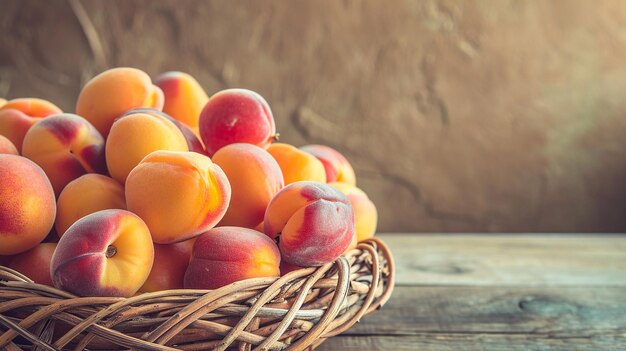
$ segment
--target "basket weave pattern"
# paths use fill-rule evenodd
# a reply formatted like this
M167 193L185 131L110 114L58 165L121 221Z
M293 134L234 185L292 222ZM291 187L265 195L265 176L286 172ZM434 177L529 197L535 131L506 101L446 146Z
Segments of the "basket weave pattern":
M278 278L257 278L236 282L216 290L171 290L142 294L129 298L87 297L81 298L57 289L33 283L29 279L14 271L0 266L0 349L13 350L109 350L124 349L147 350L224 350L228 349L251 350L295 350L314 349L326 339L347 330L364 315L377 309L389 299L394 285L394 265L391 253L381 239L373 238L359 244L356 248L332 263L319 267L296 270Z

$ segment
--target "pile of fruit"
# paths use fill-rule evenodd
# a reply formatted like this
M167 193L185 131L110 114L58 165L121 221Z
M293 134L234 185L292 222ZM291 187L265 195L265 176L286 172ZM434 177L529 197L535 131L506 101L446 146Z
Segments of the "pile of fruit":
M354 171L346 159L334 149L323 145L294 146L278 142L274 119L268 103L258 93L243 89L222 90L209 97L193 76L179 72L167 72L152 80L146 73L134 68L116 68L101 73L86 84L78 96L75 113L65 113L52 103L37 98L0 99L0 264L22 273L38 283L50 285L80 296L132 296L137 293L181 288L214 289L247 278L277 276L301 267L319 266L334 260L361 241L374 235L377 219L376 209L365 193L357 188Z

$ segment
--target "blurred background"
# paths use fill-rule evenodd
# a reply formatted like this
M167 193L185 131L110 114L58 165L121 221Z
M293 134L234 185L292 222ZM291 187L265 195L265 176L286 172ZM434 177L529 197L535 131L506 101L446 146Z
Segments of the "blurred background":
M626 232L626 1L448 1L444 0L416 1L124 1L35 1L1 0L0 5L0 98L31 97L45 98L72 113L79 90L87 80L111 66L133 66L155 76L163 71L178 70L193 74L210 95L224 88L242 87L255 90L265 97L273 111L282 141L298 146L313 143L328 144L343 153L355 167L358 184L378 206L380 232Z

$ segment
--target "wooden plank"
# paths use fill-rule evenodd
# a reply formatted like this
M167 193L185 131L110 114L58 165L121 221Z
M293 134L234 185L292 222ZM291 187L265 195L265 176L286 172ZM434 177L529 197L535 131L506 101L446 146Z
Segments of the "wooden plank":
M395 290L389 302L380 310L362 318L360 322L344 333L344 335L414 335L422 333L496 333L556 335L563 337L574 337L593 336L599 334L626 334L626 288L601 288L597 287L567 288L472 287L400 287Z
M415 234L383 234L379 236L389 245L397 264L397 285L449 285L486 286L490 285L507 286L615 286L626 287L626 236L614 235L576 235L524 234L511 235L485 234L445 234L437 235Z
M626 351L626 336L618 334L614 334L583 337L563 337L547 335L488 334L441 334L427 333L409 336L339 336L328 339L316 350L321 351L333 351L337 350L350 351L401 351L408 350L431 351L474 351L479 350L488 351Z

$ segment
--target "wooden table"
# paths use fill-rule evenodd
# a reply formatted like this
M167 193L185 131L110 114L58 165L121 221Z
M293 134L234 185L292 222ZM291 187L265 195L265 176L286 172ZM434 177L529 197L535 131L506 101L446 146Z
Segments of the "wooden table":
M515 235L448 235L393 234L381 236L393 252L397 266L397 284L390 301L379 311L366 316L356 325L342 335L329 339L317 350L419 350L423 351L462 350L552 350L575 351L626 350L626 236L612 235L555 235L551 234Z

